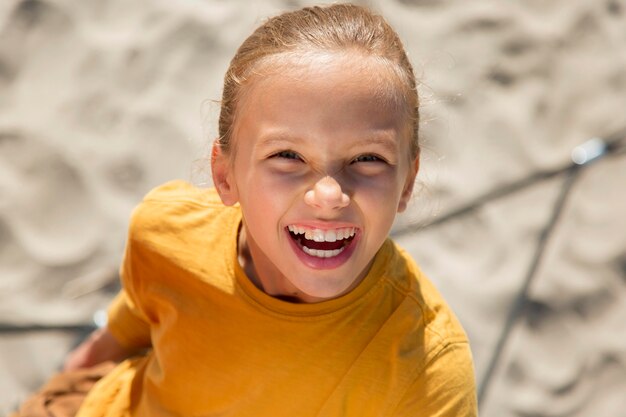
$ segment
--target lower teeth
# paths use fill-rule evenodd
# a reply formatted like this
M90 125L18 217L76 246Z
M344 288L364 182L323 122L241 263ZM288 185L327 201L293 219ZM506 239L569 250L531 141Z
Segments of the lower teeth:
M311 249L305 246L302 246L303 251L309 255L321 258L328 258L336 256L340 253L346 248L344 247L333 250L321 250Z

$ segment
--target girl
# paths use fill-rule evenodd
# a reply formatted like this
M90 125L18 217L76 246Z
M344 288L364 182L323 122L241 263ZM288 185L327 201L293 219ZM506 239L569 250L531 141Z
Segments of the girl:
M406 209L419 166L418 101L413 71L397 35L382 18L359 6L341 4L308 8L274 17L257 29L240 47L226 73L218 137L211 156L215 190L199 190L183 182L172 182L151 191L133 213L122 270L123 290L110 307L108 324L69 355L65 377L107 361L121 362L111 370L105 366L98 371L107 374L89 390L78 411L78 417L113 416L469 416L477 415L471 355L465 333L444 301L406 253L387 238L396 213Z

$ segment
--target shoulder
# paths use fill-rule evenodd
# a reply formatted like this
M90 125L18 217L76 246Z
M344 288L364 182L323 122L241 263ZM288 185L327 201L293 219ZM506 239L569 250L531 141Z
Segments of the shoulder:
M130 221L129 238L134 241L157 241L166 236L170 239L182 240L191 237L187 235L200 233L202 229L214 227L224 227L238 220L239 208L224 206L214 188L205 189L196 187L184 181L176 180L163 184L149 191L133 211Z
M407 314L414 317L410 338L416 348L419 359L412 371L405 391L393 416L425 415L446 417L451 416L476 417L476 400L473 362L468 339L462 325L435 286L422 271L406 251L394 243L392 255L389 262L386 279L403 298L403 307Z
M215 188L199 188L187 182L180 180L175 180L156 187L149 191L133 211L132 218L133 221L147 219L145 218L157 217L160 222L164 222L173 218L181 218L188 214L200 211L232 211L232 207L227 207L223 205Z
M409 308L419 319L419 323L425 333L426 348L432 356L442 347L448 344L460 342L465 344L469 340L461 324L452 310L430 279L424 274L417 264L407 252L393 241L392 243L392 254L388 263L386 279L404 298Z
M199 188L183 180L174 180L158 186L149 191L141 202L146 205L164 203L183 203L218 207L222 205L219 196L214 188L209 188L205 189Z
M400 402L396 415L416 415L428 410L424 415L441 416L476 416L475 386L473 362L468 338L460 322L452 310L434 285L405 250L394 243L392 256L389 263L387 279L402 296L405 311L414 317L412 329L410 336L419 352L420 359L415 367L403 398ZM450 412L441 412L446 409Z
M417 374L403 394L393 414L394 417L425 415L435 417L476 417L478 413L474 369L470 349L467 342L451 343L440 349L421 372Z

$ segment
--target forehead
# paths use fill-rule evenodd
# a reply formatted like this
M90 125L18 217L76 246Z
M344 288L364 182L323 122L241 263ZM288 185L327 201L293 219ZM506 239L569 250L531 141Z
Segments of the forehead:
M371 101L375 101L384 106L394 106L398 111L408 107L407 101L406 86L402 80L402 76L396 65L384 58L365 53L355 49L343 51L293 51L269 56L263 59L255 65L249 78L242 88L242 97L257 88L273 84L273 89L282 84L290 88L298 88L305 89L308 85L316 89L331 89L337 92L345 92L349 90L355 94L359 94Z
M353 53L337 53L320 52L315 53L275 56L259 64L241 92L236 111L234 137L243 125L249 134L253 128L258 131L283 127L303 135L342 133L344 137L368 130L393 130L404 133L410 130L410 117L398 76L387 62L374 57Z

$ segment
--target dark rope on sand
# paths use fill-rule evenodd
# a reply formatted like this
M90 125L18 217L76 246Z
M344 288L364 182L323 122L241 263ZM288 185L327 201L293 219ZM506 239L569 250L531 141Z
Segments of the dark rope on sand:
M480 382L477 394L479 407L484 403L496 370L500 362L510 336L515 325L519 318L530 310L529 300L528 296L531 284L536 275L550 238L564 210L567 198L582 169L603 157L621 155L626 154L626 148L623 143L626 139L626 128L610 136L605 140L595 138L585 143L590 144L596 149L588 149L590 158L582 158L578 160L574 152L572 156L573 161L568 167L550 173L549 177L565 172L566 176L554 205L550 218L539 236L536 248L524 281L513 302L485 372ZM525 185L528 183L521 181L514 185L521 184Z
M0 334L9 334L26 333L48 331L55 332L53 331L80 333L89 333L97 327L95 323L59 325L55 324L23 324L23 325L7 323L0 323Z
M524 313L528 305L528 295L532 281L535 277L551 235L554 230L563 211L568 196L575 181L579 176L580 167L574 166L567 171L567 175L560 190L560 192L554 204L550 219L540 234L533 258L522 285L515 298L510 309L485 373L481 379L478 389L478 403L479 407L483 404L495 371L498 367L505 348L516 322Z
M626 150L623 143L626 138L626 128L621 130L610 135L605 139L591 139L600 141L604 148L601 154L597 155L594 159L580 164L573 162L564 165L550 170L542 170L514 182L500 186L483 194L467 203L442 215L425 222L426 223L419 222L415 224L406 226L399 230L392 232L392 237L399 237L419 232L434 226L439 225L453 219L470 213L492 201L505 197L511 194L522 190L539 182L547 180L568 172L574 167L584 166L598 158L604 157L608 155L615 155L624 153Z

